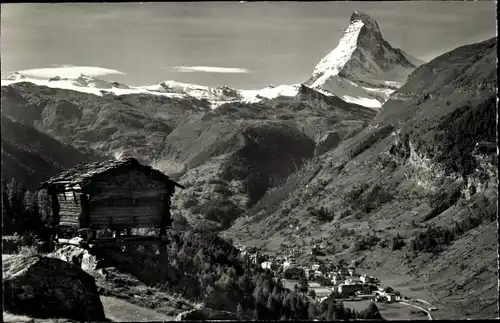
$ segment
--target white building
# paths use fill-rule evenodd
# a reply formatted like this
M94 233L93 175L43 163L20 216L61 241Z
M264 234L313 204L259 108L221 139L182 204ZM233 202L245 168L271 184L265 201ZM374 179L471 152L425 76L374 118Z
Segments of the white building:
M312 270L317 271L319 269L320 265L318 264L313 264L311 267Z
M334 284L332 285L337 285L341 282L341 278L342 277L338 276L334 275L336 276L332 276L331 281Z
M374 283L375 281L375 279L371 276L369 276L363 275L358 278L364 283Z
M323 273L317 270L314 272L314 276L317 277L323 277Z
M358 277L354 276L349 276L351 277L346 277L345 282L345 284L361 284L363 283Z
M264 269L271 269L271 267L272 263L268 261L266 262L261 263L261 267Z

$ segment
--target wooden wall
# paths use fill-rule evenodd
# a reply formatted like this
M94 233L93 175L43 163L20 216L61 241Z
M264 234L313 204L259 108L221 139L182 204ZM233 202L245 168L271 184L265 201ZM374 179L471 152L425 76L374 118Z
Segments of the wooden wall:
M59 214L60 218L60 222L77 226L82 215L81 200L81 193L74 193L70 191L64 193L60 193L57 195L60 207Z
M149 175L134 169L111 173L100 179L95 184L95 192L90 199L90 222L94 228L127 227L160 227L162 223L162 218L167 211L168 207L166 207L169 192L172 193L172 189L169 189L166 184L158 180L154 179Z

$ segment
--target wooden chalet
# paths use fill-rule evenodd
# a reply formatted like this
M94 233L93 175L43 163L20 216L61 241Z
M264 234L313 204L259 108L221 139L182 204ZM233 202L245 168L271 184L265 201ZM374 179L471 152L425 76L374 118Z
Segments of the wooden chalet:
M136 159L131 158L123 160L113 160L82 164L61 173L41 184L38 190L46 190L51 199L52 228L72 227L79 229L89 229L90 235L89 240L95 239L96 230L103 229L113 229L118 238L122 230L126 230L130 236L130 228L160 228L160 235L164 234L166 227L171 226L171 215L170 211L171 199L176 187L185 188L161 172L150 167L139 163Z

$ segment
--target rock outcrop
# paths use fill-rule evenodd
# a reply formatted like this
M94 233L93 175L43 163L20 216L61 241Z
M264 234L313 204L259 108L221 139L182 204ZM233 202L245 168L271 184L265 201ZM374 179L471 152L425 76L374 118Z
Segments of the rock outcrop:
M105 269L116 268L117 271L129 274L145 284L151 284L177 281L177 277L169 264L167 259L162 259L158 256L144 253L129 251L124 252L117 248L92 248L88 250L72 245L67 245L55 251L50 256L56 258L72 263L93 276L103 276L101 269Z
M105 321L105 316L94 278L76 266L62 260L43 256L30 256L14 255L5 260L3 268L4 309L15 314L22 314L40 318L66 318L81 321Z

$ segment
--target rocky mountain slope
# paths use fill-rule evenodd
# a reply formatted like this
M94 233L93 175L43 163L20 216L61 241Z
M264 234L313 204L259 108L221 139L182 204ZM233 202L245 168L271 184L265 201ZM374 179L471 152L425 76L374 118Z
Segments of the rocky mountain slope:
M343 35L337 47L322 59L315 68L311 77L305 84L331 95L335 95L346 101L372 107L380 107L389 97L391 93L405 82L408 75L419 65L424 63L399 49L393 48L382 36L378 23L366 13L356 10L351 16L350 23L344 31Z
M495 110L497 80L495 66L497 42L495 38L481 43L460 47L417 68L408 78L408 82L396 91L367 128L356 135L343 141L334 149L322 154L293 174L280 186L267 192L246 217L240 217L225 234L246 245L258 245L272 253L294 249L305 258L315 244L322 245L326 251L324 258L356 260L362 271L375 274L396 288L432 302L437 307L436 318L490 318L498 316L496 232L497 175Z
M110 156L132 155L138 157L141 161L149 162L160 148L158 143L162 143L168 134L185 118L191 114L195 114L211 110L207 101L190 98L177 98L144 94L124 95L117 96L110 94L99 96L92 94L63 89L59 89L41 86L28 82L21 82L2 87L2 113L7 116L33 126L60 141L74 146L79 149L92 149L102 154Z
M2 165L2 180L7 182L14 178L19 182L24 184L28 190L36 189L41 182L62 171L79 163L99 160L103 158L92 151L82 152L70 145L63 143L32 127L13 120L7 117L2 114L1 119Z
M167 138L162 160L155 165L160 169L183 169L187 171L178 179L188 187L173 198L173 207L182 210L190 209L186 217L191 220L203 218L209 218L226 226L261 198L268 189L276 185L314 156L334 147L343 139L362 130L366 124L376 114L374 110L345 102L339 99L326 96L303 85L294 98L282 97L257 103L226 104L213 111L202 116L190 119L171 133ZM209 211L222 205L227 209L227 217L222 214L216 217Z
M375 110L345 101L335 96L328 96L304 85L292 87L296 93L293 97L287 87L268 87L264 96L254 93L245 96L256 95L258 103L241 100L242 95L225 88L219 88L224 98L234 100L219 105L217 109L213 109L213 101L207 100L208 93L203 89L176 82L162 82L159 87L141 93L115 94L111 92L87 93L81 90L58 88L54 82L70 81L58 78L48 81L47 85L36 84L19 74L9 78L13 83L2 86L2 99L3 113L13 119L34 127L57 140L81 150L94 150L111 159L132 156L171 175L179 177L187 173L182 179L207 193L201 200L210 198L208 191L212 187L199 179L198 172L210 173L207 168L213 168L213 175L217 178L224 174L224 180L233 183L231 191L238 196L236 206L244 210L259 199L267 189L274 186L310 158L336 146L344 138L360 131L376 114ZM117 89L119 85L82 76L71 84L92 91L100 87ZM181 195L173 206L183 205L186 199ZM180 92L182 96L171 96L172 92ZM189 189L186 194L193 202Z
M142 162L154 165L162 170L179 176L189 170L203 165L213 158L226 154L230 155L247 145L248 138L244 129L260 132L259 128L266 127L265 136L281 136L288 143L312 140L315 146L313 154L318 155L336 146L344 138L358 132L376 112L365 107L367 101L359 100L368 91L389 93L385 87L370 88L357 86L363 93L333 92L317 84L334 70L346 85L346 91L353 87L352 82L371 82L370 78L382 75L376 71L383 71L386 80L404 65L405 73L415 67L405 57L413 61L417 60L399 50L393 49L381 36L377 23L366 14L354 12L348 29L357 28L354 34L347 32L337 48L332 53L343 52L346 45L352 46L352 51L339 58L332 54L320 62L311 79L314 89L304 84L271 86L259 90L236 90L225 86L209 87L172 81L164 81L152 86L133 87L116 82L106 81L83 75L73 79L54 77L50 79L34 79L17 72L2 80L1 99L3 115L40 131L63 143L86 152L94 151L109 158L136 157ZM260 189L258 196L302 163L293 159L293 167L289 165L278 171L264 171L263 178L274 177ZM277 163L287 163L288 148L280 148L274 152ZM370 64L360 69L359 61L369 59ZM309 158L310 148L307 153L299 153L302 159ZM261 137L260 142L273 141L272 137ZM16 167L30 162L19 159ZM11 143L6 142L5 146L13 152ZM21 174L18 170L11 174Z

